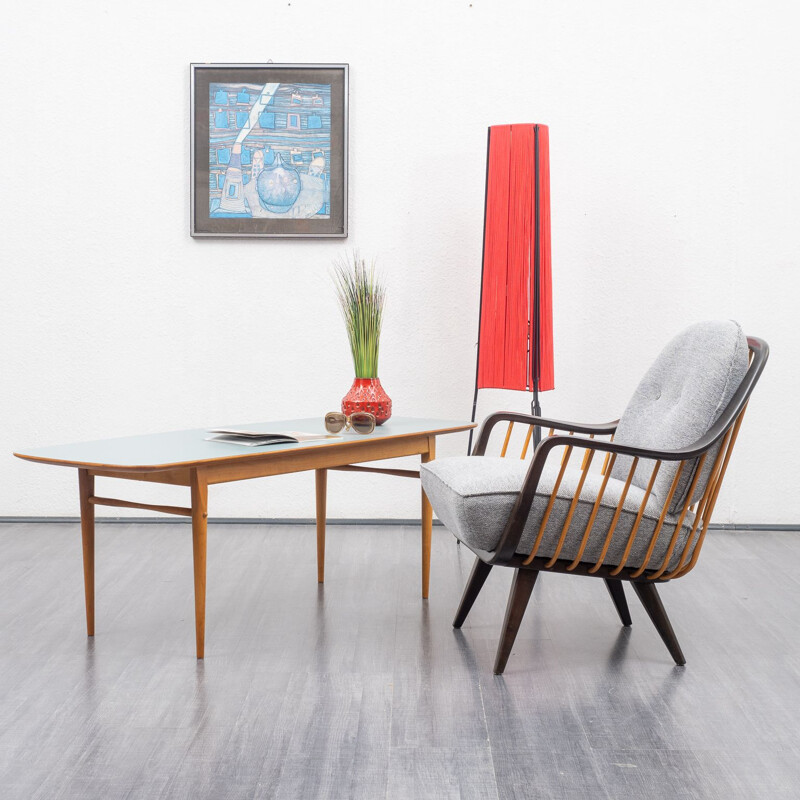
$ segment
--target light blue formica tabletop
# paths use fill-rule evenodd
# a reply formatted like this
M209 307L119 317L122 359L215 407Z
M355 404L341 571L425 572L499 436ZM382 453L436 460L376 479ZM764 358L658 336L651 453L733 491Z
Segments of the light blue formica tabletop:
M218 442L205 441L212 428L239 428L268 433L295 431L326 434L322 418L313 418L254 423L212 425L206 428L133 436L44 447L14 452L17 457L38 462L75 467L109 467L134 470L154 470L251 457L262 457L266 454L371 442L376 440L451 433L467 430L475 426L472 422L418 418L393 417L369 435L344 432L336 437L308 442L276 444L254 447Z

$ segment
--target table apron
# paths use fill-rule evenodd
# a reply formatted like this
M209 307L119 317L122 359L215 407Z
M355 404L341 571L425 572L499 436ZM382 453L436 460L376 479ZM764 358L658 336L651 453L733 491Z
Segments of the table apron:
M96 477L105 477L150 482L173 485L190 486L190 469L183 467L161 471L135 472L88 468L88 475Z
M250 459L220 465L210 464L201 468L209 485L213 484L318 469L330 468L392 458L425 454L434 449L435 436L426 435L418 437L405 437L401 439L377 440L367 443L358 443L294 452L290 451L280 454L273 454L263 460Z
M209 462L195 465L182 465L159 470L128 471L104 468L88 468L88 474L92 476L151 482L174 485L191 486L191 472L195 470L204 475L207 485L319 469L333 468L392 458L427 454L434 451L436 435L426 434L418 436L350 443L329 447L312 448L300 451L287 451L265 454L261 457L245 457L222 463Z

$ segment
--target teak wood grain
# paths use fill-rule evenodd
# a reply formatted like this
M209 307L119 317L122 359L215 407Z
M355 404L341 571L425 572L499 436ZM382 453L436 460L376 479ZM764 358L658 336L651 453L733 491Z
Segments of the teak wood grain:
M204 658L207 560L208 491L209 485L304 471L315 471L317 554L317 580L324 582L327 475L329 468L418 478L419 472L412 470L356 466L365 462L419 455L423 464L434 459L436 435L470 430L474 423L400 419L395 430L388 426L372 436L355 436L314 446L304 443L279 449L272 448L216 457L206 455L219 451L205 445L199 447L191 437L203 433L193 431L164 434L165 438L183 437L199 455L188 460L163 460L150 463L140 457L148 441L160 446L158 435L75 445L14 454L21 458L35 462L78 468L87 631L89 637L94 635L95 600L94 583L94 510L96 505L141 509L191 517L197 658ZM94 477L112 478L190 487L191 507L159 505L94 495ZM422 598L429 596L432 518L432 509L423 491L421 498L421 526ZM96 459L96 453L119 453L118 459ZM301 430L309 421L300 420L290 429Z
M207 555L207 510L208 486L201 469L192 471L191 480L192 510L192 529L195 607L196 635L196 650L198 659L204 658L205 621Z
M87 470L79 470L79 489L84 579L87 636L94 636L95 622L95 587L94 570L95 548L95 520L94 507L90 501L94 490L94 477L89 474Z
M422 547L422 599L428 599L429 595L432 522L432 507L423 489L421 489ZM422 462L427 463L435 459L435 437L431 436L428 441L428 450L422 453Z

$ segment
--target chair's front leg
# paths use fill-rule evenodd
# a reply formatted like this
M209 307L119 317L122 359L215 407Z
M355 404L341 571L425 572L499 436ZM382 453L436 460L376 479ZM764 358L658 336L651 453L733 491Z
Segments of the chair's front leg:
M493 566L484 562L477 557L465 589L458 609L452 624L454 628L460 628L466 619Z
M537 578L539 574L537 570L517 568L510 593L503 627L503 631L497 653L494 668L494 675L502 674L505 668Z
M632 585L643 604L650 618L677 665L684 666L686 661L654 583L650 582L631 581Z

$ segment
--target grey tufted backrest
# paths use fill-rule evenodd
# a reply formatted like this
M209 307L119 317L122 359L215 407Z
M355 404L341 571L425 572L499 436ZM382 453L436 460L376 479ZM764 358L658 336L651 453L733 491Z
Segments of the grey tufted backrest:
M727 405L744 377L748 367L748 347L746 337L737 322L728 320L703 322L692 325L669 342L640 382L619 422L614 440L619 443L648 448L671 449L686 447L699 439L708 431ZM653 494L661 503L665 501L680 462L663 461L653 488ZM674 513L682 507L695 469L685 467L668 512ZM707 454L702 474L693 494L692 503L701 496L718 450L719 444ZM631 483L645 489L652 473L653 461L641 461ZM626 481L632 461L630 457L619 456L615 462L611 477Z

